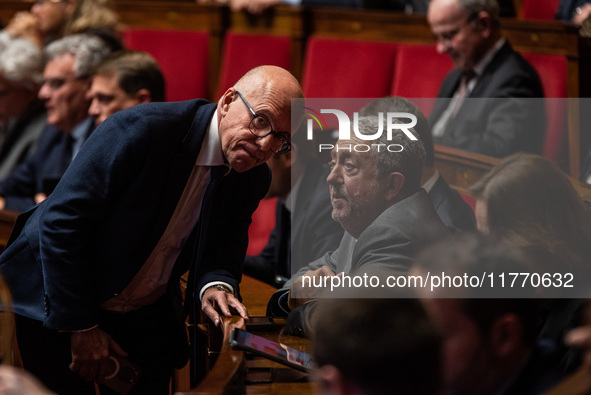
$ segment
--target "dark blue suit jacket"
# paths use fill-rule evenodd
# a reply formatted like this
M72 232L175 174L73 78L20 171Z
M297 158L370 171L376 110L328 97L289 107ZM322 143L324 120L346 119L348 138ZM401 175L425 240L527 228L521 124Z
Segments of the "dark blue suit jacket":
M75 158L51 196L35 209L19 217L8 248L0 257L0 270L13 292L16 313L41 321L50 329L77 330L99 324L99 305L123 290L144 263L161 237L174 211L195 163L216 105L202 100L192 100L178 103L153 103L137 106L113 115L100 125ZM213 174L202 204L201 217L175 264L168 296L177 296L180 275L190 269L190 278L186 297L193 308L199 311L198 293L205 283L217 280L229 282L237 291L248 240L247 231L251 221L251 215L268 189L270 178L269 168L265 165L243 173L232 172L217 181Z
M0 183L0 196L5 197L5 209L22 212L35 205L34 197L35 193L43 192L47 194L52 191L45 191L44 184L48 181L58 181L69 166L73 153L67 148L69 136L52 125L47 125L39 139L37 150L15 169L13 173ZM82 137L86 140L95 128L92 121Z
M445 133L441 136L432 138L434 143L497 157L503 157L515 152L522 151L541 153L545 134L545 118L544 103L542 99L532 100L532 98L544 98L542 85L535 69L506 42L496 54L479 77L475 86L458 111L456 117L448 121ZM442 84L437 101L430 117L432 126L445 110L459 85L462 72L455 68L446 78Z

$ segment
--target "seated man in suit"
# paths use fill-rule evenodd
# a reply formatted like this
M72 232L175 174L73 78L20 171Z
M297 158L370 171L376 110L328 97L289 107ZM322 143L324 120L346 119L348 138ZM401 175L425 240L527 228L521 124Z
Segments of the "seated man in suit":
M476 222L472 209L462 198L459 193L450 187L434 166L434 148L429 123L417 106L407 99L400 97L388 97L386 98L378 99L368 104L360 110L360 115L376 115L381 112L385 117L388 112L406 112L415 115L417 119L417 124L414 128L425 149L426 156L421 181L421 185L427 192L437 213L443 222L451 231L468 230L476 230Z
M188 312L193 325L202 312L218 326L221 320L220 315L231 316L231 310L248 320L246 308L240 303L239 286L252 214L269 188L270 173L265 163L273 153L290 151L291 129L299 126L304 108L292 107L292 98L301 99L303 95L298 81L286 70L273 66L262 66L249 71L214 104L200 99L171 103L148 103L117 112L101 124L82 148L50 196L42 203L19 217L9 245L0 258L0 271L12 291L17 327L16 331L24 367L41 379L51 390L61 394L95 394L94 379L99 385L111 371L112 358L127 358L143 371L130 394L168 394L174 369L185 366L190 355L185 319ZM183 305L179 278L189 270ZM192 357L199 355L199 342L192 341ZM198 366L192 363L192 381L194 385Z
M437 41L437 52L449 54L456 67L444 80L434 109L430 117L435 143L497 157L503 157L518 151L541 153L545 128L544 104L542 99L531 99L544 97L542 85L535 69L515 51L501 33L497 0L432 0L429 6L427 18Z
M139 51L127 50L120 50L109 55L97 66L88 95L91 101L89 109L89 114L94 117L96 126L101 124L107 117L117 112L139 104L151 102L165 102L165 81L159 66L155 59L147 53Z
M449 286L445 290L441 287L429 292L428 288L418 288L423 303L433 321L437 324L443 336L443 348L442 363L443 383L442 394L518 395L530 394L541 394L560 380L559 359L553 354L553 348L545 343L535 341L540 320L540 299L535 298L535 288L519 287L512 288L502 287L499 282L491 284L487 276L482 287ZM474 233L454 234L427 249L416 259L410 274L425 278L426 274L443 273L449 277L481 278L482 273L534 273L536 262L529 262L527 257L514 245L489 236Z
M282 155L273 155L267 163L272 171L271 185L266 197L278 197L276 215L276 225L263 251L258 256L247 256L244 265L244 273L259 279L279 288L288 280L292 273L328 252L337 248L343 233L341 226L331 218L331 208L329 189L326 178L330 170L328 166L315 160L315 151L307 146L305 130L299 130L292 138L292 151Z
M39 92L39 98L44 101L47 112L47 121L48 125L41 135L36 152L26 160L8 177L0 183L0 209L24 211L44 199L53 189L83 144L92 132L95 126L92 117L88 116L89 101L86 96L90 86L93 69L101 59L109 53L107 46L98 38L85 35L73 35L56 41L48 46L46 50L47 63L44 72L44 81Z
M281 317L290 314L293 319L293 333L303 333L309 304L304 303L317 297L322 288L306 286L302 278L321 280L343 274L355 276L384 267L403 273L407 272L414 256L426 245L448 234L448 230L438 217L425 191L420 185L425 153L422 143L418 140L411 140L400 130L394 129L389 140L385 133L372 142L371 149L365 151L368 141L353 135L350 140L339 140L331 153L331 171L327 179L330 188L333 219L341 224L345 232L337 249L310 263L293 275L283 288L274 293L268 304L267 311L270 316ZM379 127L379 117L358 117L358 130L365 134L374 133ZM404 147L398 152L392 152L378 148L387 146ZM410 128L410 133L417 134Z
M440 381L441 336L417 299L391 297L386 299L366 297L361 293L353 298L340 298L319 300L312 322L312 353L319 367L313 376L319 384L321 394L366 394L381 395L394 394L433 395L437 393ZM379 320L379 325L372 324Z
M35 150L40 135L46 125L46 115L43 103L37 96L42 77L44 62L41 50L27 39L12 38L5 32L0 32L0 41L0 93L0 180L5 178Z

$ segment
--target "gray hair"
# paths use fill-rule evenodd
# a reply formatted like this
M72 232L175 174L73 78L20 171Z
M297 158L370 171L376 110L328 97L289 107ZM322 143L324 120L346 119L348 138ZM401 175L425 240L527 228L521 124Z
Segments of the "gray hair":
M45 52L46 60L49 61L66 54L72 54L75 58L73 69L75 76L79 78L86 78L92 75L96 66L104 57L110 53L108 46L101 39L94 36L83 34L69 35L53 42L46 48Z
M11 37L7 32L0 32L0 52L3 56L0 56L0 74L11 83L21 86L31 91L35 91L38 89L43 77L43 69L44 65L42 52L37 46L27 39Z
M496 23L500 23L500 16L499 5L497 0L456 0L461 9L465 10L471 17L483 11L488 13L492 19Z
M352 139L371 146L371 151L376 164L378 178L394 172L398 172L404 175L405 179L404 185L401 191L405 196L409 196L416 192L420 187L423 167L425 162L425 150L420 140L411 140L405 133L398 129L393 129L391 141L387 139L387 120L384 115L382 122L382 133L380 137L375 140L370 142L360 140L352 135ZM367 134L375 134L379 127L379 117L375 116L361 116L358 120L358 129L360 133ZM394 118L391 123L405 123L407 122ZM408 129L414 136L419 135L413 128ZM390 151L385 147L396 146ZM402 146L401 152L391 152L397 150Z

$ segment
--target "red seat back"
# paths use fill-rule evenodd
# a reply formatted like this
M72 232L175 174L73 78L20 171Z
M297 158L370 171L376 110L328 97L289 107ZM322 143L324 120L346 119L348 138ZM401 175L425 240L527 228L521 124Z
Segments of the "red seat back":
M249 229L249 242L247 252L248 255L258 255L266 245L272 231L275 226L276 220L275 216L276 212L277 198L270 199L265 199L261 201L257 209L252 216L252 223Z
M311 37L308 41L303 72L303 89L305 97L316 98L358 98L377 98L387 96L392 82L392 72L394 65L397 44L389 43L349 40L315 37Z
M538 73L543 85L545 96L547 99L545 104L547 125L543 151L544 156L568 170L567 140L568 135L566 111L566 102L555 98L567 98L567 60L565 56L528 53L522 53L522 56L531 63Z
M396 96L400 96L408 98L437 98L440 87L445 77L453 67L453 63L447 55L438 54L434 45L423 45L399 44L395 64L393 81L390 94ZM413 100L427 118L434 107L434 100Z
M131 49L144 51L150 53L158 62L166 81L166 92L168 101L177 101L198 98L209 98L208 84L209 36L208 32L192 31L180 31L141 29L128 29L122 33L125 46Z
M539 20L554 20L559 4L559 0L523 0L522 9L522 19Z
M274 65L289 70L291 62L290 57L291 44L290 37L286 36L276 36L228 32L225 36L221 67L216 100L243 75L252 68L262 65Z

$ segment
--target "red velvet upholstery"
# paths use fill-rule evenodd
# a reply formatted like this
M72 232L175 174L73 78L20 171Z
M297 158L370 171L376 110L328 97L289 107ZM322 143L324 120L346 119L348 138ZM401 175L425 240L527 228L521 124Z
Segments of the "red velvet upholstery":
M427 45L399 44L395 64L393 81L390 94L394 96L402 96L410 99L429 98L437 98L439 89L445 77L453 69L453 63L447 54L438 54L434 45ZM412 100L424 113L428 117L433 108L435 100Z
M275 225L275 221L277 198L267 199L261 201L257 210L253 213L252 220L252 224L249 229L249 242L247 252L248 255L258 255L266 245L270 235Z
M158 61L166 81L166 92L168 101L178 101L197 98L209 98L208 85L209 34L205 32L193 31L170 31L143 29L129 29L123 32L124 43L127 48L149 52Z
M567 135L566 108L565 101L551 98L563 98L567 97L567 60L565 56L551 55L528 53L522 53L522 56L531 63L537 71L542 81L545 97L550 99L546 100L546 110L547 124L543 155L554 162L566 168L568 167L567 146Z
M476 199L472 196L468 194L464 193L460 191L460 195L464 201L465 202L470 206L473 212L475 212L475 209Z
M541 20L554 20L559 4L559 0L523 0L522 9L522 19Z
M303 89L305 97L316 98L377 98L387 96L392 82L392 72L396 55L396 43L386 43L337 39L317 37L311 37L308 41L304 63L303 76Z
M228 32L225 37L223 53L221 63L221 67L216 100L243 75L248 71L253 68L260 65L275 65L289 70L291 65L290 54L291 44L289 36L275 36L251 34L245 34L233 32Z

